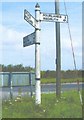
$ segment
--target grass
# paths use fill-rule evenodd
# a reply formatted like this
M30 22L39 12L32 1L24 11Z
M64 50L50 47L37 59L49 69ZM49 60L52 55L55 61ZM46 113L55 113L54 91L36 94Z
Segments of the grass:
M42 104L40 105L35 105L34 96L33 98L26 96L24 98L20 98L19 101L11 100L13 101L3 101L2 108L2 114L3 118L82 118L82 106L81 106L78 92L74 90L75 91L71 91L65 92L61 94L61 98L58 100L55 94L42 94Z
M78 79L79 81L80 82L84 81L84 79L80 78L77 78L73 79L61 79L61 83L70 83L77 82ZM41 81L42 84L55 83L56 83L56 78L42 78Z

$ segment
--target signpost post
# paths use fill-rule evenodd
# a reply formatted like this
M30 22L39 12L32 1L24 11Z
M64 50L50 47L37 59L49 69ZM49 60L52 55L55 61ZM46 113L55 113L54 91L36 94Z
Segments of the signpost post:
M36 86L35 89L36 87L35 92L36 96L35 94L36 104L41 104L41 92L40 77L40 29L41 31L40 26L40 7L38 3L37 3L35 7L35 18L26 10L24 10L24 19L35 28L35 32L23 38L23 45L24 47L29 46L35 44L35 74Z
M35 7L35 17L37 21L36 31L35 29L36 33L36 37L35 50L35 72L36 86L36 92L35 90L36 96L36 104L41 104L41 91L40 78L40 29L41 31L40 26L40 7L38 3L37 3Z
M38 3L36 4L35 9L35 19L25 8L24 13L24 19L31 25L35 28L35 32L32 33L23 38L23 47L29 46L35 44L35 79L36 83L35 96L36 104L41 104L41 92L40 77L40 29L41 31L40 27L40 23L41 21L50 22L56 22L56 45L57 51L56 49L57 53L56 51L57 59L57 70L56 68L57 74L57 80L56 89L57 87L56 91L57 95L60 95L60 65L61 67L60 62L61 62L60 59L61 58L60 53L60 22L66 23L68 20L68 16L66 15L60 15L59 12L59 6L57 1L56 6L56 11L55 15L54 13L41 13L40 11L40 7Z

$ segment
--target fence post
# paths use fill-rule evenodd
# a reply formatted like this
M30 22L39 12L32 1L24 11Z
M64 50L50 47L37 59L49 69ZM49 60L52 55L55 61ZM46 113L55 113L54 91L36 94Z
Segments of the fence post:
M1 86L3 87L4 86L3 77L3 73L1 74L1 78L2 82L1 80Z
M80 91L79 80L77 80L77 84L78 92Z
M9 81L10 85L9 83L10 91L10 99L14 98L13 97L13 93L12 80L12 73L10 71L9 76Z
M32 80L31 76L32 78L31 74L33 73L29 73L29 82L30 88L31 98L33 96L32 87Z

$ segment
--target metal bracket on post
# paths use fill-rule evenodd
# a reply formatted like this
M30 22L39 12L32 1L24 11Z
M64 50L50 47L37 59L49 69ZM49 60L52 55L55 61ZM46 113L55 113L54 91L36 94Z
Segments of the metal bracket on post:
M40 45L40 42L39 42L34 43Z

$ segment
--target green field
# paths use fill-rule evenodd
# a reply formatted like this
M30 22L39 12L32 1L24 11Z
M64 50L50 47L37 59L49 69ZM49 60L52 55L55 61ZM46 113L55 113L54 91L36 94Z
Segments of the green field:
M26 96L23 98L21 98L16 101L17 100L7 101L3 101L2 106L2 114L3 118L82 118L82 106L80 102L79 93L75 90L73 91L71 91L65 92L61 94L61 98L58 100L55 94L42 94L42 104L40 105L35 105L35 100L33 96L33 98Z
M74 79L61 79L61 83L71 83L79 81L80 82L84 81L84 79L80 78L76 78ZM56 79L54 78L42 78L41 81L42 84L52 83L56 83Z

